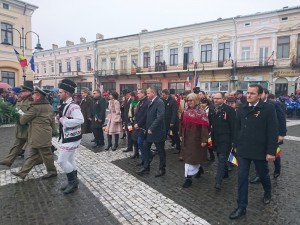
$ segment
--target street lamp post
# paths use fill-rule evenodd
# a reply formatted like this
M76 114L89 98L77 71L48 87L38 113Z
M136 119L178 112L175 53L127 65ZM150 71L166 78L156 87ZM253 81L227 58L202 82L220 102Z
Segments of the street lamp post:
M22 54L25 58L26 41L26 38L28 33L34 33L38 38L38 42L35 48L37 50L43 50L43 48L41 46L39 36L36 32L32 31L27 31L25 34L24 29L24 28L22 25L21 32L18 29L14 28L13 27L7 29L15 30L19 33L20 39L20 47L22 50ZM13 43L11 44L8 41L7 36L2 43L2 44L6 45L13 45ZM23 68L23 76L24 82L26 79L26 75L25 68Z

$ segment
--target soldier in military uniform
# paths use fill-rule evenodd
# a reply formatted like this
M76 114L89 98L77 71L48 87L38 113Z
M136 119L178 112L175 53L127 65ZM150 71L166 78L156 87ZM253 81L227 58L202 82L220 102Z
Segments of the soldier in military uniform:
M21 116L20 121L22 125L29 123L28 136L28 143L31 147L30 156L26 159L24 164L19 172L12 172L13 175L20 177L24 179L39 159L41 157L46 167L48 173L41 178L44 179L57 176L56 168L54 165L54 158L51 149L51 145L52 136L55 132L54 112L50 104L46 99L47 93L35 86L35 90L33 96L33 102L26 113Z
M16 124L15 131L15 135L16 139L14 144L9 153L4 160L0 162L0 165L5 165L9 167L11 166L17 157L20 152L21 152L23 147L27 141L28 133L28 126L27 124L21 125L19 121ZM29 108L31 103L33 103L32 95L33 89L33 82L31 81L25 81L23 86L22 84L21 87L21 92L19 96L19 98L16 104L16 108L18 109L20 114L26 113L27 112Z

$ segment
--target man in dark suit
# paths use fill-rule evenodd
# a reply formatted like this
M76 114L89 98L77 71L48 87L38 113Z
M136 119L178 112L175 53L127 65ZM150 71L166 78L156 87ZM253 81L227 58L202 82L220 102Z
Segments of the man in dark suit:
M163 89L165 90L162 90L162 96L161 96L164 101L165 105L165 114L166 130L166 134L168 134L172 141L176 146L176 148L179 152L180 150L180 139L178 134L179 124L178 112L178 108L176 100L172 97L171 97L170 93L167 89Z
M233 108L225 104L225 97L223 93L219 92L214 94L213 100L215 105L215 109L210 112L209 116L211 127L211 136L213 145L213 149L217 154L218 158L218 162L217 171L215 179L216 183L215 184L215 188L220 191L223 178L228 178L228 170L227 161L230 151L232 147L234 132L234 126L236 117L235 112Z
M133 151L133 142L131 133L133 133L128 130L128 123L130 123L130 121L128 115L131 103L131 95L129 94L132 92L126 89L122 91L125 98L124 106L124 110L122 112L121 116L123 121L123 125L125 128L127 135L127 149L125 150L122 151L124 152L128 152Z
M157 90L153 87L147 88L147 96L150 102L147 112L146 123L146 140L144 143L144 167L136 172L141 175L149 173L150 169L151 151L150 149L153 142L154 143L158 152L160 160L159 167L159 172L154 177L159 177L165 175L166 159L166 153L164 148L166 136L165 131L166 131L165 122L165 108L164 103L157 95Z
M105 99L101 97L101 91L98 89L97 89L93 91L93 96L94 100L93 102L92 121L92 126L91 124L92 129L95 139L95 145L93 146L94 148L105 145L104 144L104 137L102 127L105 121L106 111L106 103Z
M246 210L248 203L248 178L251 161L254 162L256 170L258 173L264 190L263 203L265 204L269 204L271 200L271 185L268 167L268 161L274 161L278 144L277 142L278 138L278 128L275 107L271 104L265 103L260 100L264 88L257 84L252 84L248 87L247 94L247 103L239 107L237 113L237 117L235 127L234 145L236 149L238 160L238 206L229 216L230 219L236 219L246 214Z
M278 125L278 130L279 134L278 139L278 145L282 145L283 144L284 136L286 136L287 129L286 126L286 119L284 111L283 111L281 106L280 103L275 102L275 99L271 100L270 98L269 100L269 92L268 90L264 88L263 91L263 93L261 97L261 100L267 103L274 105L276 112L277 119ZM275 169L274 171L273 176L275 179L280 176L281 170L281 163L280 156L277 156L274 162ZM256 177L250 181L250 183L255 184L259 183L260 182L260 178L257 172L256 173Z
M146 128L146 124L147 112L149 104L149 99L147 98L147 94L146 90L142 89L139 89L137 94L139 99L139 102L136 108L136 111L134 121L134 134L137 138L138 148L139 149L141 162L137 164L140 166L144 164L144 144Z

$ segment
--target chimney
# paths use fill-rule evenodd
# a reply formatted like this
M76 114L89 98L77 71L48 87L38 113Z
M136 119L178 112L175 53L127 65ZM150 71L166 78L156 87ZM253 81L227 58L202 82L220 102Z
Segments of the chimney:
M67 40L66 42L66 46L69 47L70 46L74 46L74 42Z
M58 49L58 45L56 44L52 44L52 49Z
M98 33L96 35L96 40L103 40L104 38L104 36L102 34Z
M80 40L80 44L82 44L86 43L86 39L83 37L81 37Z

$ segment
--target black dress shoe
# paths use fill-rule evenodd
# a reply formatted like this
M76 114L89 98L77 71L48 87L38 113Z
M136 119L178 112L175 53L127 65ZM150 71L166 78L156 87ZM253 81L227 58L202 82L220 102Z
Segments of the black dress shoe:
M165 175L165 170L159 170L159 172L154 176L156 177L160 177Z
M189 188L192 184L192 179L190 178L186 178L186 179L183 185L181 186L184 188Z
M135 165L138 166L143 166L144 164L143 160L142 162L141 162Z
M260 177L257 177L257 176L249 182L252 184L257 184L261 182Z
M274 179L278 178L280 176L280 172L275 171L273 175Z
M229 218L232 219L237 219L241 217L246 214L246 209L239 208L235 209L230 215Z
M94 140L91 140L91 142L96 142L96 139L92 139Z
M221 184L217 183L215 185L215 189L219 191L221 190Z
M124 149L123 152L129 152L134 150L132 149L128 149L128 147L125 151Z
M150 168L142 168L137 171L135 172L140 175L149 174L150 170Z
M263 203L266 205L270 204L271 200L271 194L265 194L263 198Z
M135 154L133 155L129 158L134 159L139 157L139 154Z
M198 171L195 176L195 178L200 178L202 173L203 175L204 173L204 171L202 166L201 165Z
M92 146L92 148L96 148L100 147L100 145L96 143L96 144Z

